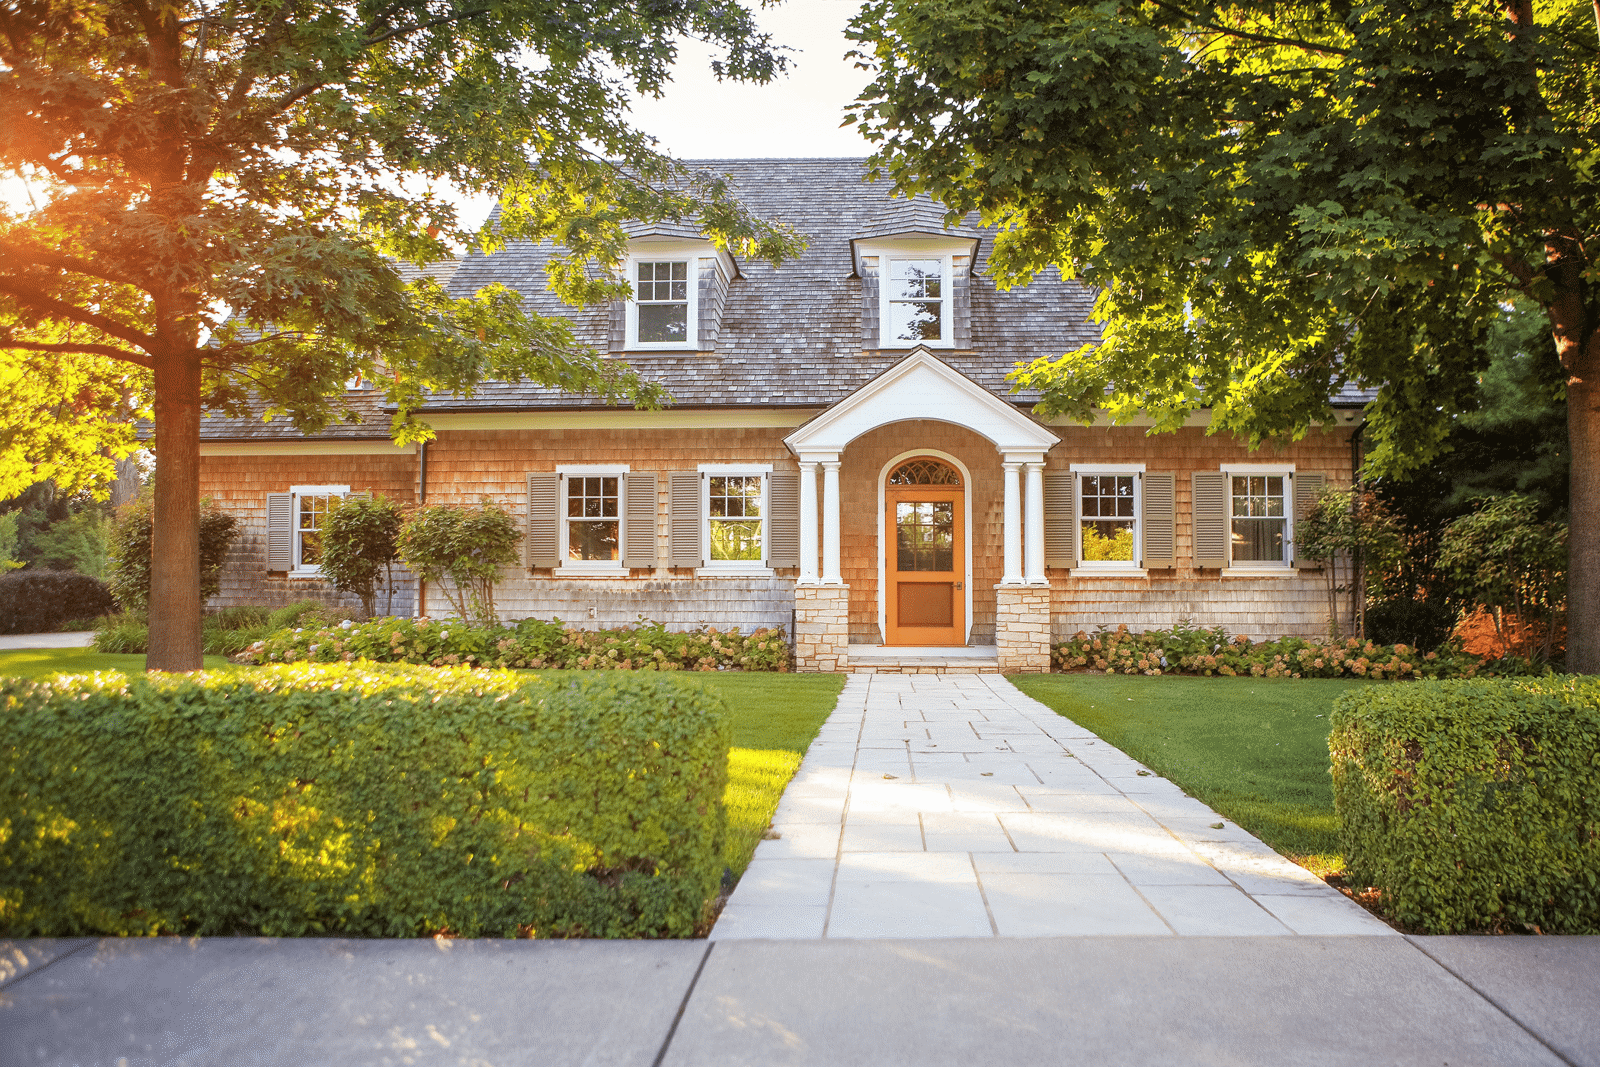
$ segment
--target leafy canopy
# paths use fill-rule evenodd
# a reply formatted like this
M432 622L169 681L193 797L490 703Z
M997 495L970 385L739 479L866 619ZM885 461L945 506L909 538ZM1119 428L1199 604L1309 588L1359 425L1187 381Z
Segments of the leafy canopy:
M880 145L874 165L905 191L928 191L956 214L974 210L1001 229L990 262L1003 285L1053 267L1098 288L1102 343L1021 369L1015 381L1044 393L1043 412L1087 418L1097 406L1122 419L1144 411L1169 430L1194 408L1211 407L1214 429L1251 437L1301 433L1329 412L1328 395L1346 382L1383 387L1370 411L1373 469L1400 474L1440 449L1453 415L1475 405L1487 334L1513 291L1543 308L1555 328L1555 353L1571 373L1585 344L1600 358L1600 53L1591 3L1466 0L1308 0L1287 3L1075 0L1023 5L991 0L870 0L850 31L875 74L855 118Z
M288 416L309 432L346 417L342 384L359 375L380 384L396 411L393 430L402 441L429 436L412 412L430 391L470 393L482 379L529 380L646 406L666 400L660 389L578 344L564 321L532 315L502 286L454 299L428 278L407 282L396 262L430 263L480 239L458 219L449 191L506 194L496 227L481 243L552 238L570 250L551 265L554 288L571 301L604 299L624 286L606 270L625 249L621 220L698 220L715 242L745 256L779 259L798 248L795 235L744 213L718 176L693 172L662 155L624 120L629 87L656 93L666 81L680 35L722 46L718 75L766 80L785 62L737 2L678 0L642 5L614 0L173 0L6 0L0 9L0 172L26 180L27 205L0 206L0 376L9 403L0 415L0 495L53 476L66 492L109 474L111 458L134 448L131 416L152 413L154 368L200 362L202 401L214 411Z

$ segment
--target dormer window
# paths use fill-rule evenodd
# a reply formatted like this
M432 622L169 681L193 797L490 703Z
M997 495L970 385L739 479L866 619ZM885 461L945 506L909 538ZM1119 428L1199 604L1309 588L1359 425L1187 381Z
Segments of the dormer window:
M690 335L690 261L686 259L636 261L634 285L636 309L636 335L638 343L681 345L688 342Z
M949 316L946 312L946 302L950 287L945 279L949 269L949 257L912 259L890 258L886 294L888 306L889 341L914 343L947 341L946 330Z

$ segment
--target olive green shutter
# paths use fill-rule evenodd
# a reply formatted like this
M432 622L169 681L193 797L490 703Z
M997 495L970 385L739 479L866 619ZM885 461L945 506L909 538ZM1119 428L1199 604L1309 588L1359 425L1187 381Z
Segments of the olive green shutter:
M1223 471L1193 472L1192 479L1192 519L1194 564L1195 568L1228 568L1230 559L1230 537L1228 517L1227 476Z
M669 473L670 549L670 563L671 567L690 568L702 566L701 541L701 478L697 471L674 471Z
M1169 472L1155 472L1142 475L1142 565L1146 568L1175 568L1175 476Z
M1296 531L1294 550L1294 566L1299 569L1322 569L1324 561L1303 557L1299 549L1299 526L1311 515L1327 483L1326 475L1321 473L1297 473L1292 476L1294 492L1294 515Z
M1043 473L1044 489L1044 534L1045 566L1070 569L1078 566L1077 558L1075 476L1071 471L1047 471Z
M559 554L559 475L554 472L531 472L526 475L527 496L526 533L525 537L526 565L530 568L552 568L557 565Z
M293 495L289 493L268 493L267 498L267 570L286 572L293 567Z
M628 568L653 568L657 562L657 523L658 505L657 476L655 472L630 472L623 476L624 510L624 528L623 565Z
M800 485L798 472L790 471L774 471L768 478L768 544L769 566L776 568L797 568L800 564L799 529L799 501Z

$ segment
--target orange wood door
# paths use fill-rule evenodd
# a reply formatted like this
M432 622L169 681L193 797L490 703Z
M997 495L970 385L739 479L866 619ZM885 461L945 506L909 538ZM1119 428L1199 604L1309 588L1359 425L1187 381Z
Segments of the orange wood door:
M965 643L965 565L964 490L942 486L886 487L886 644L952 646Z

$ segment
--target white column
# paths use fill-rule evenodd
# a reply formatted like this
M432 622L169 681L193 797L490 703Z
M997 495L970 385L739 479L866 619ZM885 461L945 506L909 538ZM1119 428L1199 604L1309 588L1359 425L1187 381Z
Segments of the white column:
M816 463L802 460L799 465L800 473L800 569L799 582L813 585L818 579L818 513Z
M840 503L839 460L824 461L823 508L823 572L821 580L825 584L842 585L840 570Z
M1027 583L1031 585L1046 585L1044 544L1043 464L1038 462L1031 462L1026 465L1026 498L1025 517L1026 525L1025 548L1025 571Z
M1020 584L1022 580L1022 567L1021 550L1022 546L1021 513L1022 503L1019 482L1019 462L1004 461L1004 566L1002 583L1009 585Z

